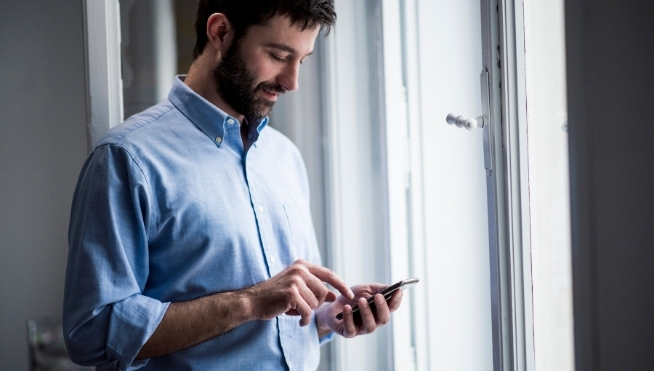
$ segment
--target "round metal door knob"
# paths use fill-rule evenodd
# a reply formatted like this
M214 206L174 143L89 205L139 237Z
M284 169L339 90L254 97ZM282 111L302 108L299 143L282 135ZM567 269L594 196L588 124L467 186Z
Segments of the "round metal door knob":
M484 120L483 116L476 118L468 118L464 116L456 116L450 113L446 118L446 122L451 125L454 125L460 128L465 128L470 131L476 128L484 128Z

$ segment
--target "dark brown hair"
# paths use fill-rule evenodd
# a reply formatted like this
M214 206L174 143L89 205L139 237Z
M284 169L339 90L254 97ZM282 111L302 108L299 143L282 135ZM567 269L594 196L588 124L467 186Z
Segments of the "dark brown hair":
M222 13L228 18L235 30L234 42L244 35L250 26L264 24L275 16L282 16L289 17L292 24L299 23L302 30L311 29L318 27L324 28L328 34L336 19L336 14L334 10L333 0L200 0L195 26L197 39L193 54L194 61L203 52L208 40L206 32L207 23L210 16L215 13Z

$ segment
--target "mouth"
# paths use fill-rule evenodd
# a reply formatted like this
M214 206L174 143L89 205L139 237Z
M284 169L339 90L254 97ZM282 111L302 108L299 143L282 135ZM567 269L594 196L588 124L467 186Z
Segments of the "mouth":
M281 91L272 89L264 88L266 87L261 87L259 90L266 99L270 101L276 101L279 95L283 94L285 92Z

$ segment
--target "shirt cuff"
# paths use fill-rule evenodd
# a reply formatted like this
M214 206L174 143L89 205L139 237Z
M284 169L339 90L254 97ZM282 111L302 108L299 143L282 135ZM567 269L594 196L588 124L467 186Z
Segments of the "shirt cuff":
M134 361L141 348L147 341L156 329L163 317L170 303L162 303L156 300L140 295L135 295L120 302L113 304L113 310L107 346L114 354L112 358L118 360L117 369L122 370L134 370L142 367L147 364L147 360Z
M319 339L319 345L321 346L332 341L335 335L335 333L334 332L330 332L330 333L326 335Z

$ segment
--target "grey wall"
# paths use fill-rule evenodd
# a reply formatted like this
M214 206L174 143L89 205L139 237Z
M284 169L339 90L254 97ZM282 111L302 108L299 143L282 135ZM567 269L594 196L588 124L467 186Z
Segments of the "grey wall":
M575 347L577 370L654 370L654 114L654 26L654 4L649 0L566 0L566 11L572 216Z
M27 370L26 320L31 317L44 316L61 316L64 278L67 250L67 231L70 205L77 177L87 153L84 30L82 0L52 1L25 0L17 1L1 0L0 5L0 369L15 371Z

